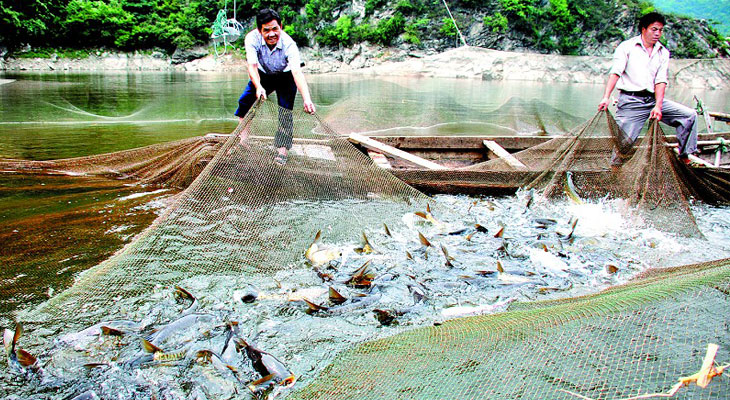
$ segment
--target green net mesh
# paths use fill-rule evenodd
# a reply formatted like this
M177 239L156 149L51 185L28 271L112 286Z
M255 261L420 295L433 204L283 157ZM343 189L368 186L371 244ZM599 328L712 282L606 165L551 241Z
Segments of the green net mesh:
M306 399L323 398L356 399L394 398L573 399L579 398L612 399L634 398L641 395L666 393L682 377L699 371L708 343L719 343L721 350L716 357L718 361L726 361L730 355L728 348L727 312L730 308L730 260L721 261L657 272L653 276L594 295L567 300L513 305L507 313L447 321L442 325L414 330L381 340L364 343L338 356L316 382L290 397ZM721 378L703 390L693 385L678 393L678 398L707 399L727 398L730 381Z

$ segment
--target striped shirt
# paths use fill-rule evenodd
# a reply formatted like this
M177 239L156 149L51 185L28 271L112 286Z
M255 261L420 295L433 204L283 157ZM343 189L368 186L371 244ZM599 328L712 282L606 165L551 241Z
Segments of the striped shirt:
M263 37L259 31L255 29L246 35L244 40L247 60L248 64L258 64L258 69L267 74L272 74L281 72L285 72L300 68L301 62L300 53L298 47L292 38L285 31L281 31L279 40L274 48L270 50L265 42Z
M620 90L636 92L646 90L654 93L655 85L659 83L668 83L668 75L669 51L659 41L655 44L650 54L644 46L640 35L621 43L615 50L610 74L618 75L619 79L616 86Z

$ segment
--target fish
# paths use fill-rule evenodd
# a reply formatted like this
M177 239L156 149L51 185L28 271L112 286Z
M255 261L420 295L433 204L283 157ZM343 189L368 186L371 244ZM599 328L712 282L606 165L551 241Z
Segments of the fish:
M23 333L23 329L21 323L16 323L16 327L14 331L6 328L3 334L3 341L6 353L7 362L10 369L16 372L22 372L22 366L18 359L18 354L16 348L19 339Z
M427 298L425 292L420 285L416 284L417 285L412 285L408 284L407 286L413 297L414 301L414 303L418 303L423 301Z
M202 349L195 352L195 358L198 362L209 363L223 376L231 375L237 382L243 386L245 386L244 382L240 378L238 369L226 362L223 357L211 350L207 349ZM238 393L238 390L234 388L235 393ZM235 349L235 346L231 346L232 349Z
M569 222L569 230L561 229L556 229L556 234L560 237L565 240L571 239L574 233L579 219L571 217L571 219Z
M547 248L539 249L532 248L528 249L530 262L540 269L560 276L564 276L567 269L569 269L568 265L558 257L548 251Z
M501 226L499 230L495 233L494 237L497 238L502 238L504 234L504 226Z
M326 264L342 256L342 252L334 248L323 246L325 247L320 247L318 243L321 237L321 230L317 232L314 240L305 252L305 256L314 267L318 267Z
M495 303L477 306L459 306L447 308L441 311L441 315L446 318L451 318L494 313L505 311L509 305L517 299L513 298L510 298Z
M564 184L564 191L568 198L576 204L583 204L585 203L580 197L577 192L576 188L573 181L573 176L571 171L566 171L566 174Z
M377 309L373 309L373 313L375 314L375 317L382 326L389 326L395 322L397 325L396 313L388 310Z
M199 314L189 314L181 317L150 334L147 339L152 345L159 346L166 341L167 338L177 332L185 330L195 325L212 321L214 317L209 314Z
M153 360L162 363L173 362L182 360L186 358L187 351L169 352L170 353L165 352L159 347L155 345L146 339L142 339L143 347L144 351L153 355Z
M321 312L325 312L329 309L327 308L329 307L321 306L305 298L301 299L307 304L308 308L305 312L310 315L313 314Z
M199 306L199 303L196 297L192 295L189 291L181 287L176 285L175 288L175 297L178 299L188 300L191 301L190 306L185 310L181 314L181 316L187 315L192 313L196 311Z
M363 246L358 248L354 249L355 252L359 254L370 254L375 252L368 239L367 235L363 232L362 235L364 242Z
M347 301L347 298L341 295L336 289L331 286L329 288L329 301L334 304L338 305L343 303Z
M454 267L454 265L450 262L455 259L449 255L448 251L444 245L442 243L440 246L443 253L445 257L445 265L449 267Z
M498 280L505 284L520 284L525 283L532 282L532 279L524 276L511 274L504 271L501 261L497 260L497 269L498 271L497 276Z
M420 232L418 232L419 238L420 243L424 246L429 247L433 247L429 240Z
M239 330L239 326L238 322L234 321L226 321L226 330L225 332L226 336L223 347L221 350L219 358L227 364L232 364L236 362L238 352L236 351L235 344L235 339L238 338Z
M365 288L370 287L375 276L369 269L369 265L372 260L368 260L358 269L352 275L345 283L353 286L357 288Z
M249 344L246 340L239 338L236 342L236 346L239 352L244 352L251 362L253 368L262 378L248 384L248 388L254 393L272 385L277 384L281 386L288 387L292 385L296 382L296 378L284 364L272 355Z

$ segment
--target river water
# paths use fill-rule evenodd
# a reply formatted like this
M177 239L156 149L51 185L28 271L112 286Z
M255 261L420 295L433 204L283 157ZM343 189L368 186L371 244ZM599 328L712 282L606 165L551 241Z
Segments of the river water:
M472 198L465 196L436 196L434 211L442 224L426 225L410 210L397 218L392 238L379 231L367 231L380 251L375 263L381 287L373 296L377 302L340 317L324 318L305 315L303 305L284 301L293 291L305 292L324 303L324 286L312 283L306 263L253 283L262 293L255 309L240 302L243 282L226 277L206 276L180 280L182 285L208 300L201 310L214 316L216 324L224 323L231 314L236 316L245 334L284 361L300 379L299 387L311 381L337 353L359 341L393 334L372 317L372 308L409 308L412 304L411 283L423 284L431 300L416 304L400 321L400 329L431 324L455 316L502 310L511 302L583 294L626 281L646 268L704 261L730 256L730 208L692 204L704 239L678 238L620 217L617 204L547 205L527 210L524 197ZM247 80L244 74L133 73L129 74L28 74L0 76L11 81L0 86L0 157L42 160L105 153L214 132L227 133L234 129L236 100ZM0 276L0 327L11 327L12 311L32 306L68 287L78 273L108 257L159 214L174 192L70 177L32 177L0 176L0 256L8 266ZM594 115L603 87L596 85L550 85L527 82L498 83L466 80L396 78L364 79L355 75L308 76L318 113L341 133L461 135L499 133L530 134L538 132L563 133ZM217 398L233 397L237 386L232 378L213 379L205 374L193 377L179 368L148 368L130 371L121 361L139 356L138 342L125 338L121 344L97 341L69 346L55 339L73 333L53 325L34 337L31 348L54 360L45 364L48 375L41 382L49 388L60 387L59 396L71 396L104 381L99 393L118 393L121 398L159 396L177 398L197 391ZM140 322L151 316L172 320L179 311L170 300L170 288L156 288L143 308L131 309L125 317ZM690 105L695 94L713 110L729 112L728 91L688 92L676 87L667 96ZM437 239L454 257L455 268L443 271L444 257L438 248L421 250L413 233L417 230ZM78 379L81 352L87 361L118 360L89 378ZM572 244L533 239L567 229L573 217L579 219ZM0 374L22 398L35 396L13 372ZM508 252L493 235L502 226L510 228ZM235 359L247 380L257 378L243 359ZM225 336L221 328L209 334L213 346L221 346ZM512 260L503 262L507 275L497 275L494 263L503 256ZM348 250L349 266L359 265L365 260ZM471 232L476 221L491 233ZM188 333L178 340L190 343L198 332ZM450 235L464 229L476 236ZM330 244L350 249L352 242ZM537 221L547 219L556 225L548 227ZM548 246L558 256L541 251ZM378 269L376 264L399 266ZM341 208L359 207L342 202ZM405 259L408 249L416 257Z

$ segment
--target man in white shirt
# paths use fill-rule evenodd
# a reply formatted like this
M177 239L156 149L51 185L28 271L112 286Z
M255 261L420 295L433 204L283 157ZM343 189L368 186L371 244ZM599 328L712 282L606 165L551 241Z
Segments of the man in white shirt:
M316 110L311 98L307 83L301 68L302 64L298 47L291 37L282 28L280 15L275 11L270 9L261 9L256 17L257 29L251 31L245 37L245 47L250 80L239 100L239 106L234 115L242 119L258 98L266 99L269 94L276 91L280 108L279 117L279 128L275 136L275 146L278 150L274 161L282 165L286 164L288 151L292 147L293 131L292 111L297 89L302 94L304 111L313 114ZM242 142L247 139L247 132L242 132L241 137Z
M641 35L622 42L615 51L612 65L602 100L598 106L598 110L607 110L610 100L610 96L614 88L618 88L620 93L616 114L617 122L625 134L630 144L634 143L647 119L656 119L676 128L680 154L679 157L684 163L689 164L688 156L697 151L697 114L693 109L672 101L664 99L668 78L669 51L659 42L666 22L661 14L654 12L642 16L639 22ZM611 165L620 165L621 160L615 155Z

